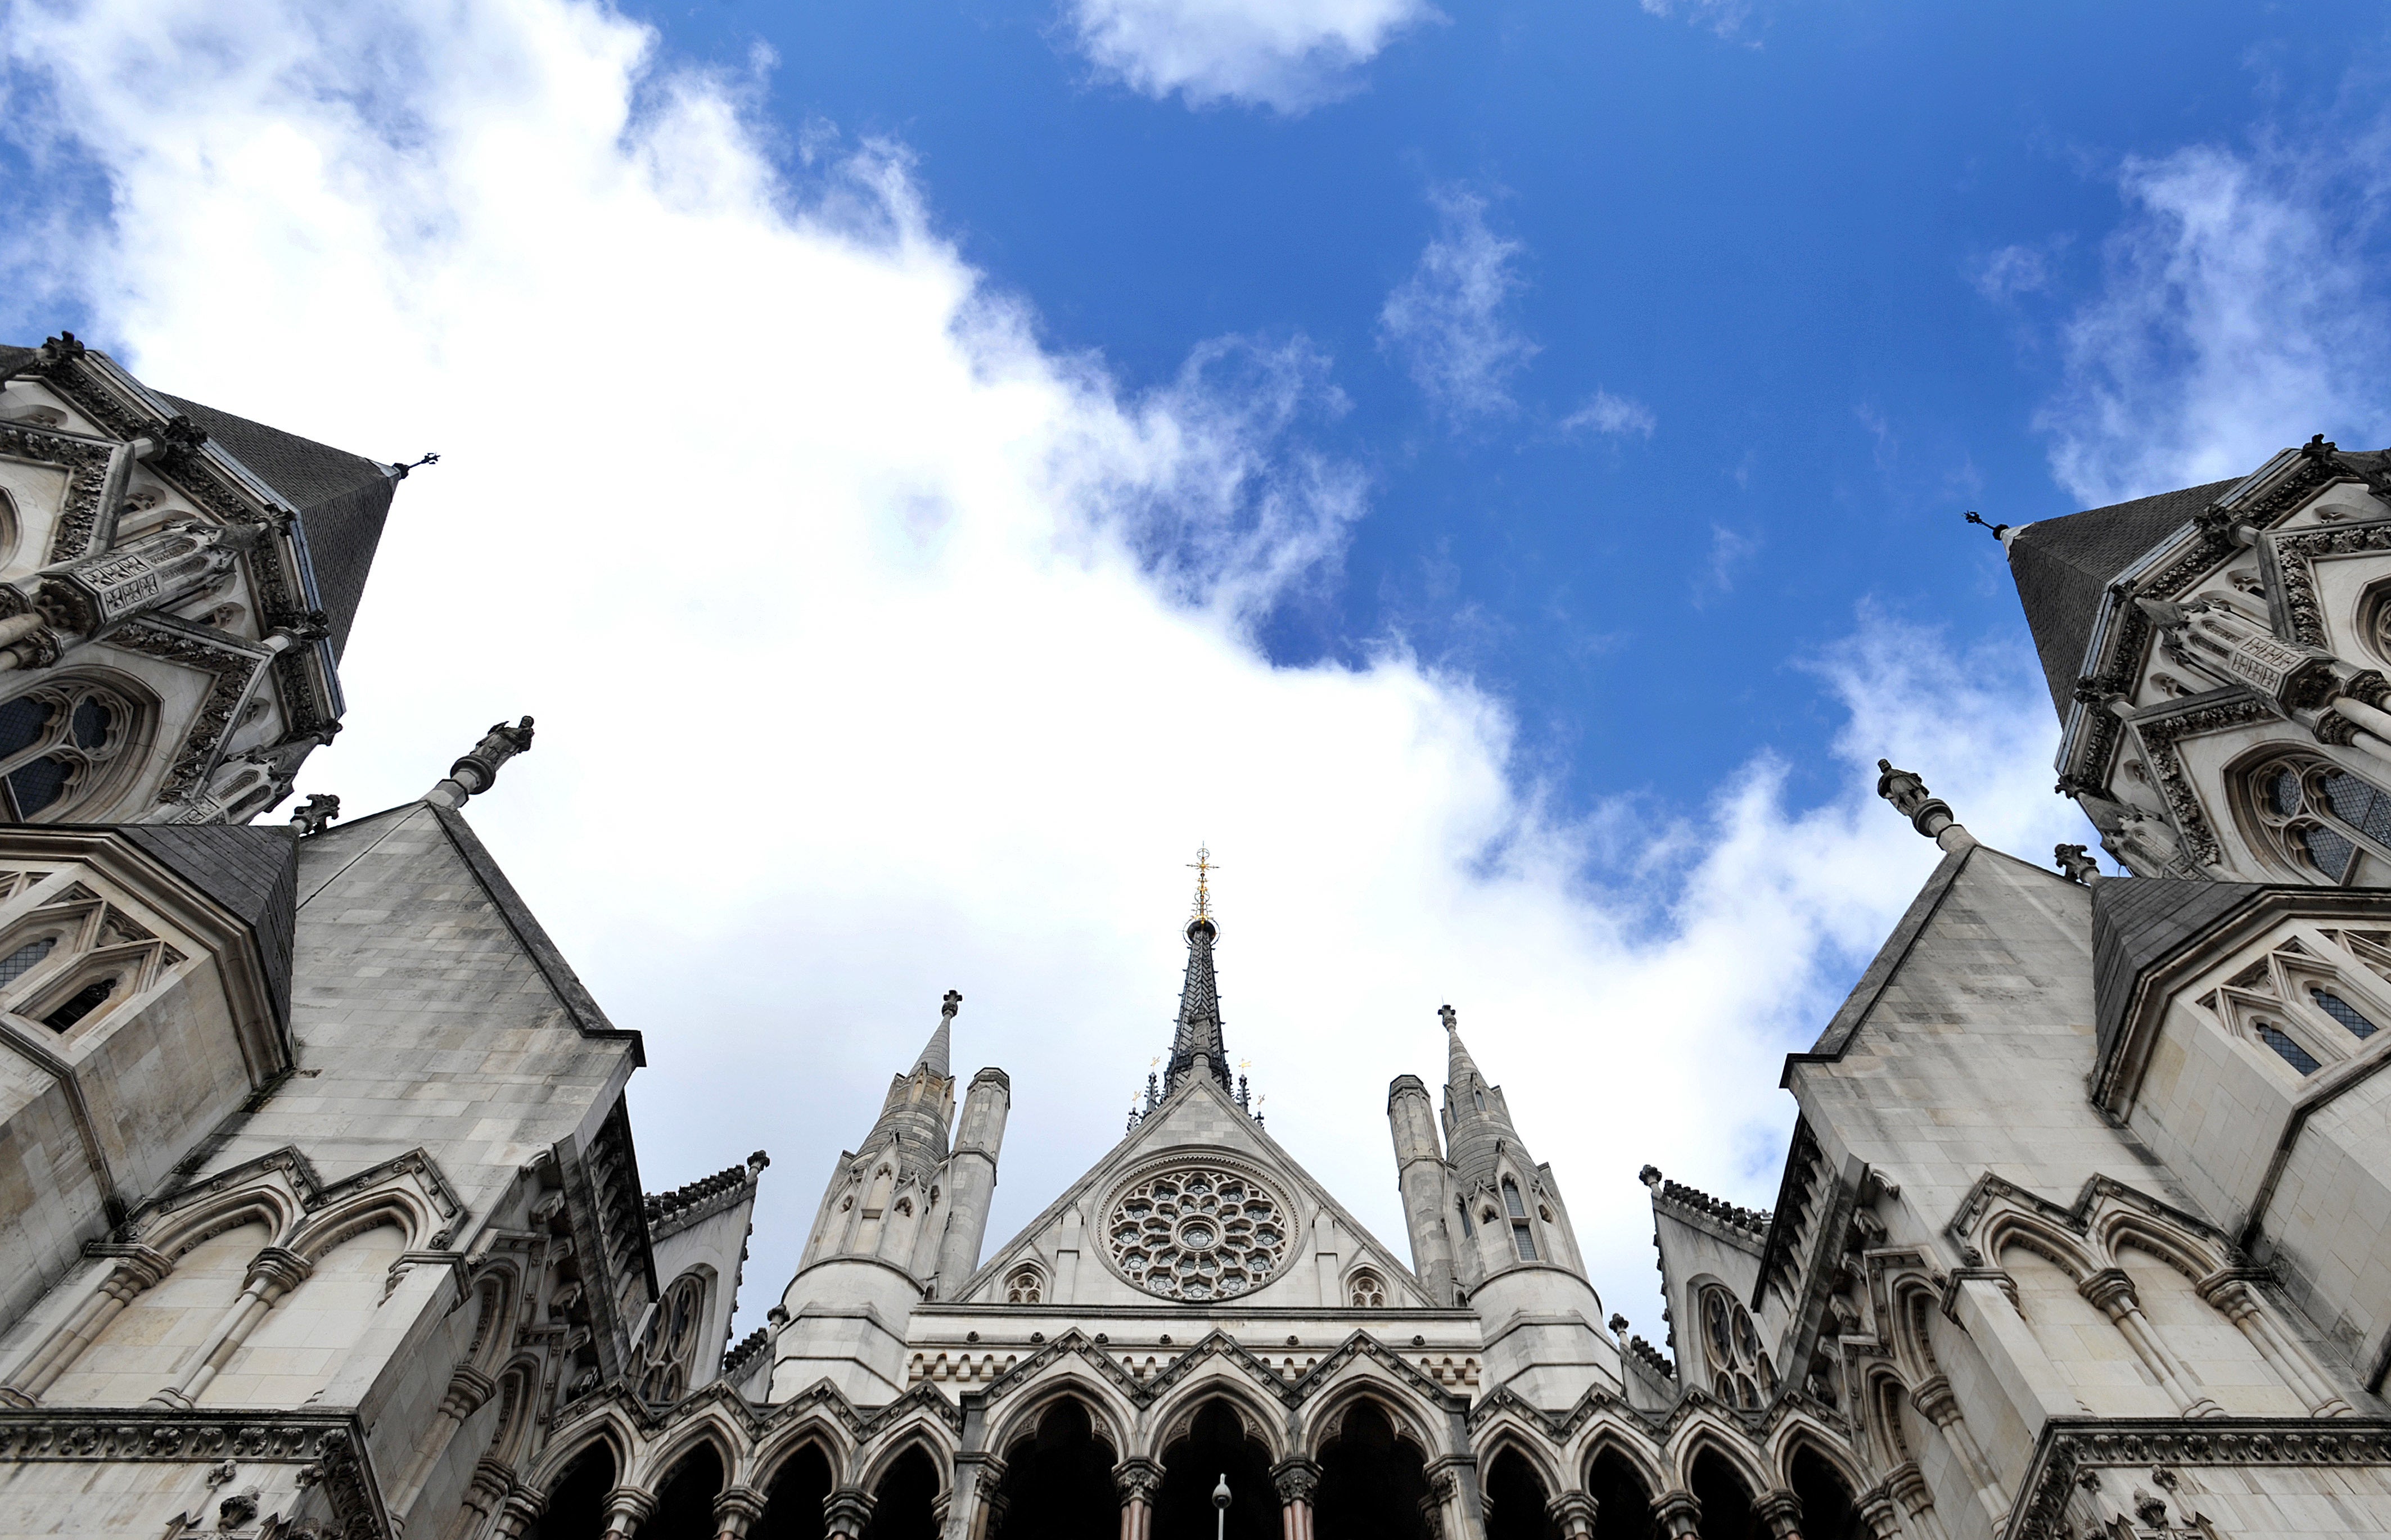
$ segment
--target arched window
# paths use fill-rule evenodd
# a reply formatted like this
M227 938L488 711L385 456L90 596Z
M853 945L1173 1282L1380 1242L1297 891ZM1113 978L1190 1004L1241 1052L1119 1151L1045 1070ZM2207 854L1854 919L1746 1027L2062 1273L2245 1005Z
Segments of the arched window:
M2378 1029L2374 1023L2336 993L2312 985L2308 991L2313 1002L2319 1008L2347 1029L2352 1035L2361 1040L2372 1037ZM6 963L0 961L0 970L5 970Z
M1469 1214L1467 1199L1460 1199L1455 1202L1463 1234L1466 1238L1474 1236L1474 1228Z
M0 796L9 821L25 822L51 809L69 794L89 788L127 741L134 715L129 705L114 692L95 684L66 681L45 684L0 704Z
M1488 1110L1488 1105L1483 1088L1474 1088L1473 1094L1476 1109L1482 1114Z
M2302 1075L2311 1074L2320 1068L2320 1061L2302 1044L2275 1023L2262 1020L2255 1024L2255 1030L2261 1041Z
M1355 1273L1349 1282L1349 1296L1351 1305L1357 1308L1375 1309L1385 1307L1386 1299L1385 1285L1376 1274L1367 1270Z
M2260 829L2282 858L2337 885L2351 880L2362 852L2391 861L2391 794L2331 761L2306 757L2272 760L2255 773L2252 798Z
M1763 1404L1763 1386L1773 1391L1777 1380L1748 1310L1724 1288L1713 1286L1703 1290L1700 1304L1702 1340L1709 1366L1711 1388L1722 1402L1739 1408L1756 1411Z
M702 1325L705 1288L704 1276L691 1272L676 1279L653 1314L642 1342L645 1369L640 1379L640 1394L648 1402L670 1404L687 1392Z
M1024 1266L1013 1273L1006 1283L1006 1301L1011 1304L1038 1304L1042 1302L1042 1276L1036 1267Z
M1521 1195L1513 1180L1506 1176L1501 1184L1506 1213L1510 1220L1515 1246L1519 1261L1539 1261L1537 1249Z

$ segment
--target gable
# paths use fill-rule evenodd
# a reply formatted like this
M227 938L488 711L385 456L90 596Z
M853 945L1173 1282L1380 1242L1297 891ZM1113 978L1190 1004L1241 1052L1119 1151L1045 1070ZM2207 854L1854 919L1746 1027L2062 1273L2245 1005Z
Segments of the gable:
M1419 1281L1245 1111L1208 1078L1197 1077L1150 1113L1107 1155L990 1258L956 1296L957 1303L1002 1305L1012 1278L1027 1266L1043 1280L1043 1302L1166 1309L1247 1303L1260 1309L1344 1307L1348 1279L1364 1267L1378 1275L1390 1308L1432 1308Z

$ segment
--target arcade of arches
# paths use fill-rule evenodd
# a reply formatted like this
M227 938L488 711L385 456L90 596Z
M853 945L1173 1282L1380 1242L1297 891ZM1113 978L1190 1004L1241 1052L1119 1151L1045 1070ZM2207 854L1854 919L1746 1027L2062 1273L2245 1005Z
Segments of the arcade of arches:
M1003 1450L980 1540L1445 1540L1429 1455L1376 1402L1360 1397L1329 1424L1317 1458L1274 1461L1239 1406L1225 1399L1205 1401L1164 1441L1159 1461L1123 1457L1088 1404L1068 1392L1053 1398ZM562 1468L525 1540L939 1540L943 1486L935 1456L918 1442L905 1447L864 1493L836 1489L831 1460L810 1442L780 1458L759 1495L729 1485L717 1446L700 1438L645 1491L619 1486L614 1449L601 1438ZM1656 1495L1636 1461L1604 1446L1589 1461L1583 1491L1556 1495L1542 1463L1506 1442L1480 1463L1480 1497L1486 1540L1861 1540L1871 1537L1851 1490L1833 1464L1805 1446L1791 1454L1788 1487L1757 1492L1738 1464L1709 1446L1693 1453L1684 1490ZM1226 1512L1215 1508L1215 1490L1227 1486Z

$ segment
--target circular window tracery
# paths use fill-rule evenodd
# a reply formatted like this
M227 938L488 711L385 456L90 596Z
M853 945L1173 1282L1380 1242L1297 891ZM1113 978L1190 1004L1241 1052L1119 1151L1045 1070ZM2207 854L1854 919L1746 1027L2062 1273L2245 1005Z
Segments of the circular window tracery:
M1777 1380L1752 1320L1745 1307L1719 1288L1705 1290L1701 1301L1701 1323L1711 1367L1712 1391L1727 1404L1748 1410L1760 1409L1764 1393L1774 1395Z
M1131 1186L1116 1201L1107 1224L1108 1249L1114 1265L1131 1283L1150 1293L1171 1299L1204 1301L1246 1293L1270 1280L1283 1262L1290 1226L1282 1202L1260 1184L1241 1172L1215 1166L1191 1165L1155 1174Z

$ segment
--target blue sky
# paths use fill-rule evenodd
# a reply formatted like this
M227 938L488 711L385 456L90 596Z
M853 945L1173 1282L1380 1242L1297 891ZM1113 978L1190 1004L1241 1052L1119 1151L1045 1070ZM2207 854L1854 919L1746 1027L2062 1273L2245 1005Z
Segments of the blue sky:
M659 1189L771 1149L744 1311L757 1318L792 1266L823 1178L959 988L958 1068L1002 1064L1016 1088L992 1238L1028 1218L1114 1142L1177 1002L1187 860L1211 844L1227 1029L1285 1143L1382 1236L1400 1236L1382 1088L1398 1072L1441 1079L1445 1001L1565 1188L1605 1297L1637 1320L1651 1314L1645 1163L1749 1205L1771 1201L1791 1118L1777 1063L1815 1038L1936 856L1871 795L1880 754L1921 772L1981 836L2035 861L2084 826L2049 790L2056 728L1997 547L1961 511L2012 523L2241 472L2311 434L2386 442L2381 9L2173 6L1949 8L1656 0L1429 11L1415 0L1105 0L619 11L584 0L25 0L0 17L0 334L29 341L70 326L157 385L385 459L444 455L403 487L343 666L350 725L302 780L357 813L419 796L492 720L536 713L539 743L469 815L617 1022L648 1034L634 1101L643 1173Z
M2059 333L2114 277L2104 249L2139 214L2121 185L2129 162L2371 124L2381 7L2122 4L1965 8L1850 5L1647 9L1631 3L1462 6L1410 26L1297 111L1140 92L1093 65L1051 5L910 4L866 7L712 5L640 7L670 47L740 71L769 47L765 107L795 143L824 125L907 146L963 255L1031 302L1049 346L1095 352L1131 386L1165 383L1207 338L1305 339L1330 357L1343 412L1306 430L1368 474L1370 512L1354 526L1339 579L1289 597L1261 633L1274 659L1351 658L1389 634L1502 690L1519 705L1529 755L1580 799L1646 786L1676 802L1765 741L1787 755L1802 795L1820 796L1831 716L1790 667L1850 628L1857 604L2014 643L2021 628L1991 541L1958 522L1965 508L2020 523L2085 505L2051 465L2072 362ZM1484 340L1514 349L1467 387L1501 400L1443 402L1415 381L1381 315L1431 241L1476 237L1493 277ZM1573 418L1602 392L1635 408L1609 434ZM2380 422L2319 420L2309 431L2354 433ZM1679 708L1692 678L1714 709Z

